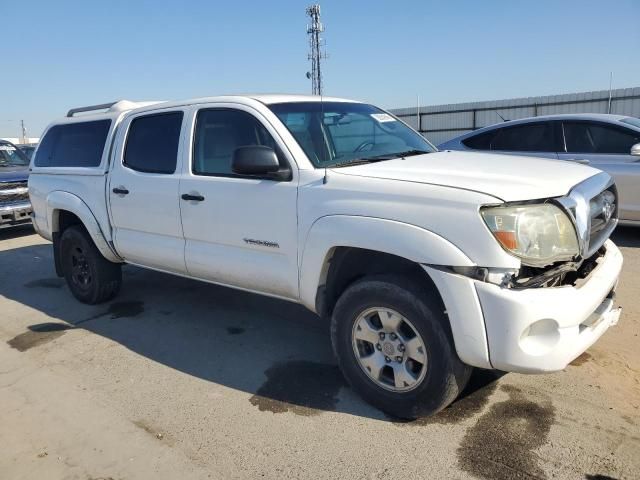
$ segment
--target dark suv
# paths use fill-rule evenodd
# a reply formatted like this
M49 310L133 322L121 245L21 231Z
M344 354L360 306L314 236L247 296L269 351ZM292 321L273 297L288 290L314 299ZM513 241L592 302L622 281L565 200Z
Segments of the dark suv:
M18 225L30 222L31 206L29 199L27 183L29 171L29 160L25 154L11 142L0 140L0 228L10 226Z

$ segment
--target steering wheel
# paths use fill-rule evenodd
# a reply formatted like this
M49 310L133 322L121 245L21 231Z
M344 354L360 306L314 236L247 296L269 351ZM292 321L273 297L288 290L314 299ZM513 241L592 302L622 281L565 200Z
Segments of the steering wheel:
M354 153L367 151L371 151L375 145L374 142L368 141L364 141L353 150Z

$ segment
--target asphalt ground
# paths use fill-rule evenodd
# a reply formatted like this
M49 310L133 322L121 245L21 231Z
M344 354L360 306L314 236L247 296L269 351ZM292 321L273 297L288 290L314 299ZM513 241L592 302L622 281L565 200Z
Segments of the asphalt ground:
M614 235L626 261L616 300L624 309L619 325L609 330L596 344L563 371L551 375L533 376L476 371L462 397L437 417L402 423L367 405L346 386L332 356L327 324L297 305L129 266L125 267L122 293L108 305L88 306L74 301L63 280L55 276L50 245L28 227L0 231L0 479L88 479L311 478L376 479L471 478L493 479L532 478L605 479L640 478L640 229L620 228Z

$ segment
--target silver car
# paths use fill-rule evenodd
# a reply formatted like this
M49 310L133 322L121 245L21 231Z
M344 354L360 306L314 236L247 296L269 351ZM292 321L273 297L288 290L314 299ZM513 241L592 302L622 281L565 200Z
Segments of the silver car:
M589 165L607 172L613 176L617 185L619 197L619 216L621 224L640 225L640 118L603 114L563 114L528 118L510 121L482 128L455 138L438 146L439 150L470 150L540 157L571 161Z

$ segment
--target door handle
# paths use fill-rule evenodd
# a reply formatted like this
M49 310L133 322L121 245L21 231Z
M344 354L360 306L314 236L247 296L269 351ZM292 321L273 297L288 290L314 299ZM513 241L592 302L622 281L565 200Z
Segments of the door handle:
M196 201L200 202L205 200L205 197L199 194L182 194L181 197L183 200L190 201Z
M121 186L122 187L117 187L112 189L113 193L115 193L121 195L125 195L129 194L129 190Z
M574 162L575 163L583 164L587 165L590 164L590 160L586 159L576 158L572 158L567 160Z

